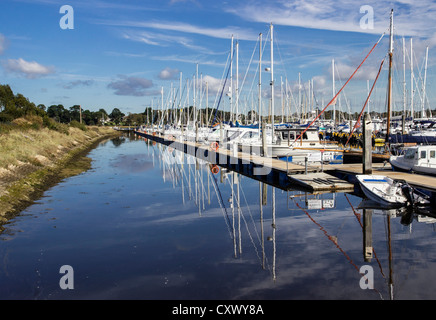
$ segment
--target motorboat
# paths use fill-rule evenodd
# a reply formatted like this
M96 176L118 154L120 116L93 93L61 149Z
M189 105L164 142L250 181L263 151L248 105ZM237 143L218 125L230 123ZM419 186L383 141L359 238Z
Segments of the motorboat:
M365 196L371 200L376 202L384 207L391 208L397 208L405 206L421 206L429 204L429 197L420 192L408 184L406 181L393 179L389 177L381 175L357 175L356 177Z
M389 161L394 170L410 172L422 173L427 174L436 175L436 145L419 145L410 147L404 149L404 153L400 155L396 156L391 156Z

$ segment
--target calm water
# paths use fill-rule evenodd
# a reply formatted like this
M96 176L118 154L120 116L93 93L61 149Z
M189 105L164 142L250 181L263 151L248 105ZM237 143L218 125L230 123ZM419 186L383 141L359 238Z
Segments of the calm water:
M158 145L147 144L144 140L126 137L103 143L88 155L93 159L91 170L63 181L45 193L43 197L8 223L0 238L0 299L376 299L398 299L434 299L436 256L435 220L415 215L412 223L408 224L395 212L388 213L380 210L365 211L371 222L373 254L370 260L364 259L363 210L358 208L362 199L355 195L339 193L314 196L295 191L288 192L268 186L265 202L261 207L261 183L240 175L222 172L212 174L208 165ZM362 266L369 266L373 269L374 289L362 289L360 285L362 276L359 271ZM74 270L73 289L62 289L59 282L64 275L59 269L67 264Z

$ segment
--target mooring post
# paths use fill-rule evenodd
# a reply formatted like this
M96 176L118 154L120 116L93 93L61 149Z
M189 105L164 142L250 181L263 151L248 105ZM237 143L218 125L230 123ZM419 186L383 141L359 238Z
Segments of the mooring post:
M365 113L365 115L363 123L363 155L362 162L363 160L363 174L372 174L372 130L373 128L371 119L368 113Z
M367 209L363 209L363 241L364 249L363 247L364 261L367 262L371 262L373 255L372 233L372 216L373 210Z
M262 136L262 156L264 157L268 157L267 151L266 140L266 135L265 122L262 122L261 126L262 126L261 134Z
M308 171L308 158L309 157L305 156L305 175L307 175Z

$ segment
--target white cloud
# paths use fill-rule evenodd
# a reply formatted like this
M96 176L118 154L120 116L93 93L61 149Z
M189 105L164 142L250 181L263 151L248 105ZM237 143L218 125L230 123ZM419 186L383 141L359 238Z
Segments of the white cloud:
M203 83L202 84L203 88L206 88L206 83L208 87L208 92L211 94L215 94L219 92L223 89L224 81L221 80L216 78L209 75L205 75L202 79ZM228 92L229 82L227 82L226 85L227 89L223 92Z
M175 44L179 44L187 48L204 53L211 53L211 51L206 48L193 44L193 40L186 37L180 36L167 35L160 33L149 32L134 30L130 30L128 31L124 31L122 37L129 40L144 43L149 45L160 46L166 47Z
M3 62L4 67L7 72L16 73L24 76L27 78L32 79L51 74L55 72L54 66L45 66L34 61L29 62L21 58L18 59L9 59Z
M236 26L232 26L220 28L212 28L194 25L186 23L170 21L160 21L162 22L150 21L145 22L139 21L115 21L101 20L96 23L107 25L119 26L143 28L147 28L185 33L202 35L222 39L229 39L233 34L236 39L243 40L252 40L256 41L258 36L256 32Z
M232 6L227 11L243 18L248 21L252 21L282 25L334 31L345 31L381 34L389 29L389 17L391 9L394 9L394 24L396 32L400 35L409 36L422 36L427 37L435 33L435 29L428 26L436 26L436 4L429 0L411 2L402 0L386 2L371 0L361 3L349 0L341 0L337 1L329 0L298 0L294 1L281 0L264 3L259 1L242 2L240 6ZM374 29L361 29L360 21L366 13L360 13L361 5L370 5L374 11Z
M169 80L178 79L180 71L177 69L172 69L168 67L159 72L159 76L158 74L159 79L165 80Z

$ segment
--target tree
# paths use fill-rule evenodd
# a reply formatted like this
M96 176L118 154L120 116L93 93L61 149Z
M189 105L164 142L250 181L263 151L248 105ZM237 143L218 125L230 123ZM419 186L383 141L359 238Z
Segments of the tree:
M115 124L119 124L122 120L122 119L125 115L125 114L121 112L118 108L114 108L110 114L108 115Z
M53 105L49 106L47 110L47 114L49 117L54 119L59 122L65 123L69 122L70 118L69 111L65 109L63 105L59 104L60 105Z
M0 111L6 107L6 105L9 101L13 101L14 97L14 94L12 90L9 85L0 85Z
M81 106L79 105L75 105L71 107L70 108L70 121L75 120L79 122L80 122L80 118Z

